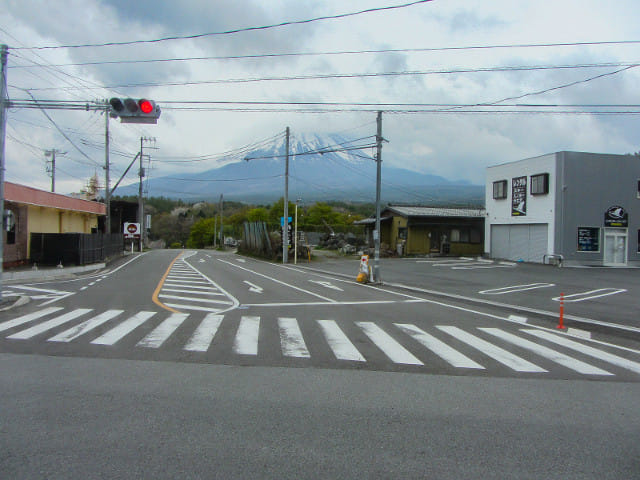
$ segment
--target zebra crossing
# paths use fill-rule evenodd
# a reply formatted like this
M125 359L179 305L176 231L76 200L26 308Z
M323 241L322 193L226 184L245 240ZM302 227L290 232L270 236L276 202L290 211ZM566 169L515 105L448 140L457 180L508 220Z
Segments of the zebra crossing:
M576 374L602 378L620 375L620 370L640 374L640 364L637 353L624 356L557 333L530 327L462 327L450 325L434 325L427 328L400 322L381 325L375 322L326 319L301 320L291 317L263 318L259 316L246 315L226 317L217 313L196 314L143 311L129 313L119 309L97 312L89 308L78 308L67 311L61 307L47 307L0 323L0 333L9 344L31 340L48 344L82 344L98 348L118 345L126 338L133 349L157 350L171 342L171 347L196 354L206 354L222 346L215 338L230 338L230 353L235 356L257 358L273 350L284 359L314 360L314 356L325 350L333 362L355 365L395 365L428 370L439 363L455 370L470 372L485 372L498 367L517 373L541 374L568 370Z

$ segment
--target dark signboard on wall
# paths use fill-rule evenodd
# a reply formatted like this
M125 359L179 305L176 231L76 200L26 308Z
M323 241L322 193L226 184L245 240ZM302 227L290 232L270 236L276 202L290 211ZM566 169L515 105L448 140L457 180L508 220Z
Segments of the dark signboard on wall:
M527 184L527 176L512 178L512 216L526 216L526 206Z
M620 206L611 206L605 213L604 223L606 227L628 227L628 214L624 208Z
M583 252L600 252L600 229L593 227L578 227L578 251Z

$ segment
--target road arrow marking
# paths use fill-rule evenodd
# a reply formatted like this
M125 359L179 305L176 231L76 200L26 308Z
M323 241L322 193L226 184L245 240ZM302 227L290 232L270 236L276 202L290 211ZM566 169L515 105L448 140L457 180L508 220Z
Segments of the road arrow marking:
M261 293L259 294L263 293L263 288L260 287L250 282L246 281L243 282L247 284L250 286L249 290L250 292Z
M309 280L310 282L318 284L324 286L324 287L339 291L343 291L344 290L334 285L327 281Z

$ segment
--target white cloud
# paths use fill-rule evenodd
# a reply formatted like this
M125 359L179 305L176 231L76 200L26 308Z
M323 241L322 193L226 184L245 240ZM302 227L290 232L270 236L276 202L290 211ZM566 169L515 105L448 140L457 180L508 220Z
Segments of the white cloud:
M401 3L388 0L340 2L336 0L305 2L286 0L265 2L247 0L230 2L184 1L71 0L64 8L32 0L11 0L0 13L0 42L10 45L9 92L12 98L29 98L20 88L29 88L37 98L91 101L116 96L144 96L159 100L270 101L303 101L381 103L476 103L491 102L582 80L620 67L512 72L493 72L391 77L192 84L170 86L114 87L121 84L155 82L201 82L211 80L341 73L443 70L523 65L550 65L639 61L637 44L459 50L176 62L24 68L18 66L130 60L280 53L346 51L635 40L640 5L631 0L605 3L593 0L542 0L535 2L516 0L451 0L345 18L239 34L148 44L97 48L18 50L13 47L94 43L189 35L298 20ZM625 153L638 150L636 116L492 114L392 114L383 114L384 158L389 164L481 184L488 165L561 150ZM274 135L289 125L294 133L341 133L355 137L375 134L375 112L317 114L172 110L167 102L157 126L124 125L111 121L113 181L117 180L139 148L140 136L157 138L158 150L150 151L155 159L220 153ZM93 173L103 174L104 117L95 112L49 111L56 127L38 110L13 110L9 113L6 180L48 188L43 149L57 148L69 153L58 162L58 191L78 191ZM637 104L635 91L640 75L640 68L541 95L524 97L519 103ZM151 175L210 169L215 163L180 164L156 162ZM58 132L58 126L89 158L84 156Z

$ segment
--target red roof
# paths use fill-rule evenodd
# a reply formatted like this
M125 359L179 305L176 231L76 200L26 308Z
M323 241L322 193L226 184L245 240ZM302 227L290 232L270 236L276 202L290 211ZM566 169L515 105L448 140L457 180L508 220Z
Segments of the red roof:
M24 204L38 206L102 215L106 215L106 208L105 204L97 202L74 198L64 195L45 191L22 185L16 184L9 182L4 182L4 200Z

